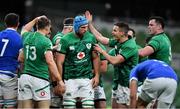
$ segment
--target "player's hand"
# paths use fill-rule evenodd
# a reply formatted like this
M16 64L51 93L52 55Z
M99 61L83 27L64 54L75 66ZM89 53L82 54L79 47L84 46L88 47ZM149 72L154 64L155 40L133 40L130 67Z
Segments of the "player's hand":
M96 51L100 53L104 52L103 51L103 49L97 44L95 44L94 49Z
M54 47L51 49L56 50L58 49L58 45L54 45L56 46L52 46Z
M41 18L45 17L43 18L48 18L44 15L40 16L39 16L35 18L35 22L38 22Z
M60 95L64 94L66 89L65 86L64 82L63 81L59 81L57 84L57 86L55 86L53 90L54 94L59 96Z
M86 11L85 14L86 19L90 22L92 22L92 16L89 11Z
M37 17L37 19L44 18L42 17L46 18L48 18L44 15Z

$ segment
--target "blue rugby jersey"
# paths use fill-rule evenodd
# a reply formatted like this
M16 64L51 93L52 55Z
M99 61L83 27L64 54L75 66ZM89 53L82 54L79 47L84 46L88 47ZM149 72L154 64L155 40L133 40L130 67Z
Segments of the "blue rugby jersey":
M18 61L17 61L19 53L19 51L22 47L22 40L20 35L16 30L11 28L7 28L7 29L0 32L0 74L5 74L9 76L13 77L15 72L17 69L18 65Z
M174 80L178 81L177 76L173 69L169 65L162 61L156 60L149 60L145 61L139 64L131 70L130 76L130 80L135 79L139 81L142 81L147 78L150 79L161 78L159 77L169 78L176 79Z

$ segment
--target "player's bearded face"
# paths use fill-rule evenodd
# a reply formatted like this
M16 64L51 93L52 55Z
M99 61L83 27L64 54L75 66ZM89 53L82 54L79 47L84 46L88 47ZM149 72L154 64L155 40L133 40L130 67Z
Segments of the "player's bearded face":
M148 33L154 35L152 34L157 34L157 30L159 30L159 26L156 22L155 24L155 20L154 19L149 21L148 29Z
M79 30L79 34L83 34L82 35L88 30L88 25L84 25L80 27Z

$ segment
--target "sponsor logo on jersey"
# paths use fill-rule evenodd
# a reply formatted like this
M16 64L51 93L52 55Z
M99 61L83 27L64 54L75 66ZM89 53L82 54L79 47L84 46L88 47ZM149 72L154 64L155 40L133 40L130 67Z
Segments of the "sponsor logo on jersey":
M85 53L83 52L79 52L77 55L78 60L79 59L83 59L85 57Z
M87 43L86 46L88 49L91 49L92 44L91 43Z
M75 47L74 46L70 46L69 49L70 50L75 50Z

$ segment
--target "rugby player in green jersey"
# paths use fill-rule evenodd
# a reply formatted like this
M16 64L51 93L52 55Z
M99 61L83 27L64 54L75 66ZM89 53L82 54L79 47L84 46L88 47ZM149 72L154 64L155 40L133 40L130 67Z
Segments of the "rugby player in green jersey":
M53 38L52 40L54 55L54 59L56 60L55 54L59 43L60 42L60 38L64 36L64 35L73 31L73 22L74 18L68 17L64 19L63 22L63 28L61 32L59 30L57 33ZM53 93L52 93L51 100L51 106L49 107L54 108L61 108L63 107L62 103L63 99L62 95L56 95ZM53 77L51 77L51 81L53 82L55 81ZM51 87L51 90L54 90L53 89L53 87ZM53 91L50 91L52 92L53 92Z
M164 31L164 28L165 24L163 18L158 16L154 16L156 17L151 17L149 20L148 31L149 29L149 34L151 35L151 39L150 39L145 47L139 50L139 55L142 57L148 56L149 59L155 59L163 61L170 65L172 60L171 45L171 43L168 37Z
M64 108L76 108L76 103L78 98L81 98L82 106L84 108L93 108L94 106L94 92L93 88L97 86L99 82L99 58L98 53L94 51L94 47L93 46L96 42L96 40L94 36L89 32L87 32L88 28L88 20L84 17L86 16L79 15L74 18L74 25L73 23L74 28L74 32L69 33L65 35L62 37L58 46L58 52L56 56L57 60L57 64L58 68L61 73L63 72L63 76L66 88L66 90L64 94L63 95L63 102ZM95 76L93 76L92 68L94 71Z
M110 55L102 49L96 43L95 50L96 50L100 53L112 64L116 67L118 71L115 73L118 73L117 81L115 83L117 87L114 87L112 94L112 108L128 108L129 102L129 80L129 76L131 69L137 65L139 57L138 56L138 49L137 49L135 40L131 38L129 38L127 32L128 34L129 26L125 23L123 22L115 23L113 27L112 34L114 38L115 39L110 39L106 37L102 36L102 34L98 32L95 28L92 23L92 16L89 11L86 11L85 14L86 17L89 21L89 28L90 30L96 38L97 40L103 44L109 45L110 47L114 47L116 52L116 56L112 56Z
M73 22L74 18L73 18L67 17L69 18L65 18L63 21L63 28L61 32L57 32L57 34L53 37L52 42L52 43L54 47L52 48L57 48L58 45L60 41L60 38L64 36L66 34L73 31Z
M50 32L51 24L50 20L45 16L39 16L41 17L37 17L25 25L21 32L23 40L23 49L19 57L19 61L24 62L24 70L19 80L19 92L18 99L21 104L22 104L20 108L49 108L50 102L50 81L49 83L50 75L54 77L57 82L56 93L63 93L65 90L65 86L60 75L61 75L58 71L57 67L54 61L52 51L52 44L50 40L47 36ZM33 32L31 32L32 28L36 24L37 31Z
M128 33L129 37L135 38L133 39L136 40L136 33L134 29L130 28L129 27ZM140 57L139 55L139 62L138 63L142 62L148 59L146 55L146 57ZM141 49L142 47L136 43L138 49Z
M171 65L172 57L171 47L171 43L167 35L164 30L165 24L165 23L163 18L159 16L153 16L149 18L148 30L148 34L150 34L151 35L147 38L148 40L148 41L145 47L139 50L139 56L144 57L144 56L148 56L149 59L155 59L163 61L170 65ZM154 107L156 107L156 101L154 104Z

